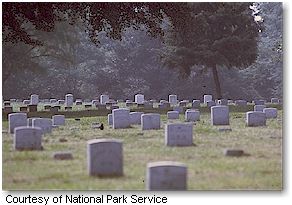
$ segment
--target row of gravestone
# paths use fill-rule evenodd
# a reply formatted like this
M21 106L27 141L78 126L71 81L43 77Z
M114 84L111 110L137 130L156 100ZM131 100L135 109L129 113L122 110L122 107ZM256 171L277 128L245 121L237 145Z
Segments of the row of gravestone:
M44 103L57 104L65 104L66 107L72 107L74 103L73 95L71 94L66 94L65 96L65 100L50 99L44 100L43 101ZM212 95L204 95L203 98L203 103L205 104L209 104L226 105L234 102L232 100L222 99L217 100L217 98L214 102ZM168 100L169 101L163 100L161 100L160 103L164 103L167 102L171 104L169 105L177 105L183 106L188 103L189 103L189 100L185 100L179 101L177 95L169 95ZM130 100L126 100L126 103L130 103L143 104L146 102L152 102L150 103L156 102L155 100L145 101L144 95L140 94L138 94L134 96L135 100L134 102ZM100 101L96 100L91 101L92 105L99 101L100 104L104 104L112 102L117 103L117 102L121 102L121 100L111 100L108 95L101 95L99 100ZM24 99L23 104L27 104L36 105L40 102L39 97L39 95L35 94L34 94L30 96L30 100L25 100ZM248 102L244 100L235 100L234 103L238 105L244 105ZM264 100L254 100L253 103L257 105L260 104L264 104L267 102ZM277 98L271 98L271 103L275 103L278 104L282 102ZM75 104L78 105L82 105L83 101L80 99L76 99ZM15 100L14 98L13 100L7 101L4 102L4 105L9 106L11 101L14 102ZM193 100L193 103L197 103L201 101L198 100ZM91 102L87 100L87 103Z
M114 109L111 114L108 114L108 124L113 127L113 129L129 128L131 124L135 125L136 124L141 125L141 130L156 129L160 129L160 114L155 113L151 113L145 114L142 112L130 112L130 110L126 108L121 108L119 109ZM277 108L266 108L265 105L254 105L254 111L250 111L246 113L246 126L262 126L266 125L266 119L277 118ZM211 125L229 125L229 106L220 105L218 106L211 106ZM200 112L197 110L187 109L185 112L185 122L194 122L200 120ZM167 119L179 119L179 111L167 111Z

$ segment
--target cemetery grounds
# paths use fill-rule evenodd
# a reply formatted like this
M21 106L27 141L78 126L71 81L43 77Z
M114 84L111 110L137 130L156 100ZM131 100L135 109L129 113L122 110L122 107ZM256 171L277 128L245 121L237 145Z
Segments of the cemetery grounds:
M164 143L164 124L168 122L184 122L184 114L180 114L180 120L168 120L165 113L161 115L162 125L160 130L148 130L142 131L140 125L133 125L128 129L119 129L115 130L108 126L107 116L99 116L85 117L79 116L81 120L77 121L73 118L66 118L66 125L53 129L52 134L46 135L43 139L43 151L15 151L12 146L13 142L12 135L7 133L8 127L8 121L2 120L2 189L7 190L145 190L146 167L148 162L163 161L175 161L184 163L187 167L187 190L282 190L283 186L282 153L282 110L278 110L278 119L268 119L266 127L245 127L245 112L238 112L235 107L230 113L230 126L210 126L210 112L206 109L201 112L201 120L195 123L193 131L194 146L185 147L167 147ZM110 138L123 140L123 152L124 176L111 178L107 177L93 177L88 175L86 153L87 141L99 138ZM226 148L242 148L247 155L239 157L226 157L222 151ZM53 160L53 153L59 151L71 151L73 155L73 160ZM92 123L100 122L105 125L105 130L93 129ZM74 106L72 111L81 112L82 106ZM218 131L221 127L233 129L231 131ZM144 112L143 108L138 110Z

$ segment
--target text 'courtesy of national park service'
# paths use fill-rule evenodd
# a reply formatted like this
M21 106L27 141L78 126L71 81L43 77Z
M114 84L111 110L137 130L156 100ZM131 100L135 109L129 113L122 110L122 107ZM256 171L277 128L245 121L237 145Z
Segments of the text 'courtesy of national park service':
M5 197L7 203L15 205L20 204L40 204L44 205L55 204L96 204L113 203L122 204L133 203L142 204L146 203L157 204L164 204L168 202L167 197L154 195L150 196L139 196L134 194L130 196L121 195L119 196L114 196L109 194L107 195L90 196L78 195L71 195L47 196L34 196L30 195L26 196L14 196L10 194Z

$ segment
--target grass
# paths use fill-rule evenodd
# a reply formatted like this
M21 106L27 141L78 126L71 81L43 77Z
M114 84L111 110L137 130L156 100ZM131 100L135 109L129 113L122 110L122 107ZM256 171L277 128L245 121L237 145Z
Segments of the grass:
M148 162L170 160L184 163L188 169L188 190L282 190L283 186L282 175L282 111L279 111L279 118L267 120L267 127L245 127L245 113L230 113L230 123L231 132L219 132L218 126L210 126L210 113L201 113L201 120L194 125L194 140L195 146L187 147L165 147L164 142L164 125L167 121L166 116L162 115L162 126L160 130L154 130L142 131L139 125L135 125L128 129L114 130L107 125L107 116L85 117L78 121L71 119L66 119L66 126L54 129L52 133L43 138L44 151L14 151L12 147L12 136L4 131L8 129L7 121L3 121L2 145L3 149L3 190L46 190L50 189L57 190L145 190L145 184L146 166ZM86 141L95 138L115 138L123 141L124 176L115 178L90 177L87 172L86 149ZM226 148L239 148L251 155L242 157L225 157L222 151ZM53 159L52 154L57 151L68 151L72 151L74 159L65 161L57 161ZM95 122L102 122L106 125L103 131L91 128L91 124ZM183 114L178 121L183 121Z

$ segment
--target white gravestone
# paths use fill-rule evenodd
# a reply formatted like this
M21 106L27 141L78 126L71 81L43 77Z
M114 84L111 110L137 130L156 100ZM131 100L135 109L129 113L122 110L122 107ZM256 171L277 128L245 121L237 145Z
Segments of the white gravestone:
M107 95L101 95L100 98L100 102L103 106L104 105L108 102L109 102L109 96Z
M122 176L123 174L123 157L122 142L118 140L110 139L94 139L87 142L87 163L88 171L89 175L96 176Z
M147 114L142 114L141 117L141 126L142 130L159 129L160 129L160 114L154 113L149 113Z
M212 101L213 97L212 99L212 95L204 95L204 104L207 104L208 101Z
M229 125L229 107L227 106L223 106L219 105L221 106L215 106L211 107L211 124L214 125Z
M142 112L130 112L130 124L141 124L141 118L142 114L145 114Z
M60 126L61 125L65 125L65 116L63 115L55 115L51 117L53 118L52 119L53 125Z
M15 150L41 150L42 148L42 132L41 128L37 128L29 127L21 126L23 127L19 127L15 128L14 133L13 145Z
M144 95L140 94L136 94L138 95L135 95L135 102L138 104L143 104L144 102Z
M183 113L184 112L184 108L180 106L174 106L173 109L173 111L178 111L176 112Z
M196 110L188 110L190 109L186 110L185 115L185 121L189 122L193 122L201 120L200 119L200 111Z
M179 112L177 111L168 111L167 114L167 118L170 119L179 119Z
M27 126L27 114L25 113L12 113L8 115L8 119L9 133L14 133L14 128L22 126Z
M264 105L255 105L254 107L254 111L258 111L263 112L264 108L266 108L266 106Z
M39 101L39 96L35 94L33 94L32 96L31 94L30 103L32 105L38 105Z
M113 114L108 114L108 125L112 125L113 124L112 115Z
M49 133L53 132L52 131L52 120L48 118L36 118L32 120L32 127L37 127L41 128L44 134Z
M130 127L130 115L129 117L130 110L126 108L120 108L118 109L114 109L112 112L113 128L113 129L128 128Z
M23 104L26 105L30 104L30 100L23 100Z
M65 106L68 107L72 107L74 102L73 95L72 94L69 94L65 95Z
M178 100L177 99L177 95L169 95L169 103L172 105L176 105Z
M186 190L187 188L187 168L184 164L176 162L170 161L162 161L158 162L147 163L146 180L146 189L149 190L160 190L164 191L173 190Z
M249 126L254 126L252 127L259 126L265 126L266 124L266 114L262 112L256 111L251 111L246 113L246 125Z
M264 108L263 111L265 114L267 119L273 118L277 118L277 108Z
M170 146L192 146L193 144L193 124L191 123L172 123L170 124L166 124L165 127L165 145Z
M277 98L271 98L271 103L275 104L279 104L279 99Z

